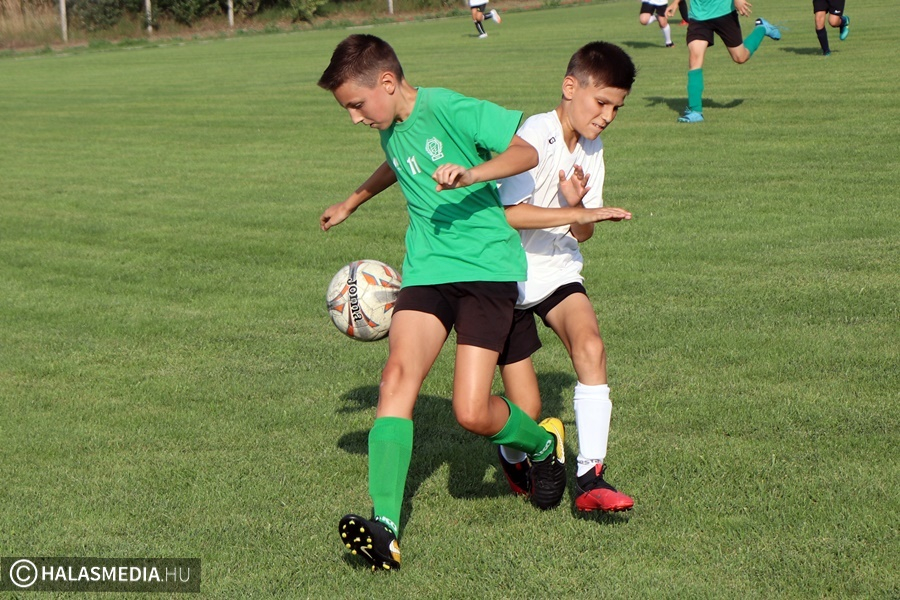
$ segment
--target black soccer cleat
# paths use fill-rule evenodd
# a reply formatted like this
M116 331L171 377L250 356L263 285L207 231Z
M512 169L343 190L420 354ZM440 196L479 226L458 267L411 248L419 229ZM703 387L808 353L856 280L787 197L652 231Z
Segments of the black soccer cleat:
M397 538L393 532L386 526L379 522L366 519L358 515L348 514L341 519L339 525L339 533L343 544L352 554L364 557L372 566L372 571L400 569L400 551Z
M543 510L552 509L559 505L566 488L566 477L564 449L564 425L558 418L546 418L539 425L552 435L553 450L547 458L541 461L532 460L531 473L531 501L533 505Z

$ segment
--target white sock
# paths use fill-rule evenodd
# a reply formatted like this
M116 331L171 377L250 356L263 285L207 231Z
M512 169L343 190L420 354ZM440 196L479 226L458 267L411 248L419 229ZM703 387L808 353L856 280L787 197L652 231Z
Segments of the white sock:
M662 30L666 44L670 44L672 43L671 36L671 30L670 25L667 24Z
M610 392L608 384L589 386L578 382L575 388L574 397L574 405L576 425L578 434L579 452L577 459L577 476L580 476L592 469L598 463L602 463L606 455L611 416L612 404L609 398Z
M513 464L519 463L524 461L527 456L525 452L508 447L504 445L500 445L500 452L506 461Z
M648 25L657 21L658 20L656 15L652 15L648 21L647 24Z

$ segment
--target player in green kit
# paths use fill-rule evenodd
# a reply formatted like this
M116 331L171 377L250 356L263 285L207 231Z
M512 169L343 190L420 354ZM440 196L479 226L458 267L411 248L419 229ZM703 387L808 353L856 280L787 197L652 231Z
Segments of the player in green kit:
M369 435L369 491L373 504L373 519L349 513L339 522L339 533L345 548L366 558L375 570L400 567L399 535L400 513L413 444L413 410L421 385L453 327L457 338L452 404L457 421L467 430L526 453L532 459L532 503L543 509L558 505L565 489L564 430L558 418L545 419L540 425L507 399L491 394L494 370L512 321L518 282L526 278L526 259L517 233L508 225L494 180L523 172L537 165L537 151L515 134L523 113L438 88L411 87L391 46L373 35L351 35L338 45L319 82L350 115L353 122L378 130L386 160L348 199L327 208L319 220L325 231L345 220L366 201L398 182L407 201L409 215L402 288L393 311L387 362L382 373L375 421Z
M733 61L739 64L747 62L759 47L765 35L777 41L781 39L781 31L763 18L757 19L753 31L743 40L738 15L750 16L752 5L746 0L691 0L689 10L690 17L687 32L687 43L689 51L689 65L687 89L688 105L684 113L677 121L685 123L703 122L702 96L704 91L703 62L707 48L714 44L714 34L719 36L726 46ZM683 0L673 0L665 12L667 17L673 16Z

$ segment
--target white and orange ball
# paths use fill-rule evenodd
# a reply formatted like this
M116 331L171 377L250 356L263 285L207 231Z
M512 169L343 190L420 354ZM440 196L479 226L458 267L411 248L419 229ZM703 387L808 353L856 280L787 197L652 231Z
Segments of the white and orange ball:
M374 341L386 337L389 330L393 308L396 302L401 285L401 275L394 269L381 261L364 259L351 262L340 269L329 284L326 297L329 314L335 326L343 333L358 341Z

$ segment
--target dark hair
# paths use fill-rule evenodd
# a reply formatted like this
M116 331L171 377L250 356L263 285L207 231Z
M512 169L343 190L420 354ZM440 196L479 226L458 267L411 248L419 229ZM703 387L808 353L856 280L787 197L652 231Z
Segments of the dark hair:
M379 75L384 72L393 72L401 81L403 77L403 70L393 49L387 42L375 36L366 34L354 34L343 40L335 49L329 64L318 82L319 87L332 92L345 83L352 81L367 88L375 87Z
M618 46L607 42L597 41L586 44L580 48L571 58L567 67L566 76L573 76L582 86L593 85L630 90L636 77L636 67L628 54Z

